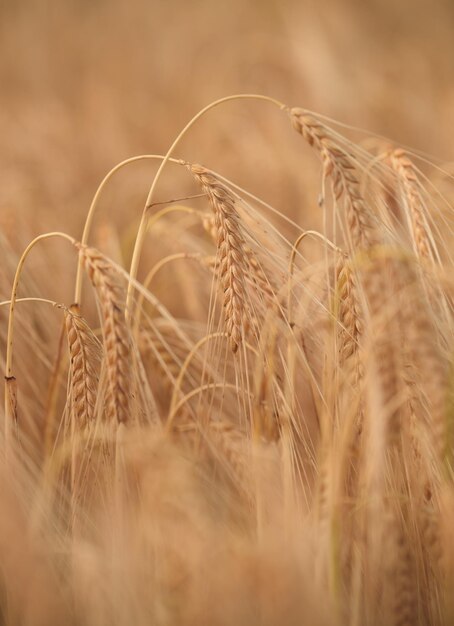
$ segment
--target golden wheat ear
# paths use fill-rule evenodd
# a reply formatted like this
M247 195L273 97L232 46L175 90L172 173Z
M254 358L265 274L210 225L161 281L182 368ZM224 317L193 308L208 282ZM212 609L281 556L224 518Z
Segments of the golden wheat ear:
M214 212L218 251L220 263L220 278L224 293L224 299L223 303L225 315L226 329L229 336L231 349L235 353L242 341L244 331L246 292L247 257L245 251L244 237L241 231L240 218L235 207L235 198L229 189L209 171L201 165L187 164L188 169L195 178L207 196Z
M99 381L99 366L102 355L102 347L85 320L79 315L66 308L64 314L70 360L70 390L73 416L79 428L83 428L94 420L97 390Z
M96 291L101 312L105 359L108 383L107 419L126 424L130 419L130 399L132 380L132 340L125 316L125 294L118 272L110 261L96 249L79 245L80 252L83 264Z
M435 257L434 252L433 238L430 232L427 216L427 210L422 193L422 188L419 182L415 166L403 149L397 149L392 152L390 160L392 167L397 174L399 181L399 185L401 189L402 203L407 216L414 247L416 253L421 259L434 261Z
M366 249L377 243L379 238L372 214L363 199L354 161L336 139L333 132L312 115L300 108L291 108L288 113L293 127L309 144L317 150L322 159L325 179L330 176L332 185L333 195L336 201L343 200L351 240L350 244L354 250L361 249Z
M359 298L358 289L358 279L355 275L355 271L348 259L342 256L339 260L336 268L337 282L337 298L338 318L340 323L339 340L339 353L340 365L343 365L350 357L356 353L363 330L363 315Z

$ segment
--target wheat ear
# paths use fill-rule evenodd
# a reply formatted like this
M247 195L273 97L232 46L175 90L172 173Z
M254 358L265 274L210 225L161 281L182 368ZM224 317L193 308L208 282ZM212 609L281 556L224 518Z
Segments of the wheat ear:
M107 414L108 418L115 420L119 423L127 423L130 417L129 397L131 362L131 339L124 312L124 296L118 273L108 259L97 250L78 244L83 264L93 285L96 289L101 311L107 375L109 388Z
M403 190L404 204L408 217L415 250L418 256L424 259L433 259L433 254L427 221L425 214L426 212L424 202L422 197L414 164L410 160L404 150L400 149L395 149L391 156L391 165L398 175L400 184Z
M343 255L339 260L336 270L338 291L338 318L341 325L339 350L340 364L345 363L357 350L364 323L358 291L357 278L354 273L351 266Z
M361 194L359 182L355 173L355 166L351 157L338 143L334 138L332 131L303 109L299 108L290 108L289 113L292 125L303 137L306 141L318 151L322 159L324 168L324 177L331 177L333 194L336 201L344 198L347 221L351 237L351 245L353 249L366 249L377 243L377 237L371 213L367 207Z
M66 309L64 312L70 358L70 384L73 413L79 427L83 428L94 419L98 379L97 364L100 360L101 346L88 325L82 317Z
M242 339L245 314L246 286L245 275L247 266L244 240L241 230L239 216L235 206L235 199L231 191L203 166L195 164L188 164L187 168L199 183L209 200L215 216L215 223L217 234L217 246L220 259L220 278L224 293L224 308L227 332L230 339L230 345L233 352L237 351Z

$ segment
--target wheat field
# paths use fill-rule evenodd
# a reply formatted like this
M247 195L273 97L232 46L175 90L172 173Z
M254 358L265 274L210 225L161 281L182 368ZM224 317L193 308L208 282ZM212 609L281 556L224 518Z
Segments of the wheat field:
M29 0L23 5L0 6L0 76L6 88L0 95L2 189L0 193L0 354L4 373L0 441L0 623L6 626L110 625L169 625L448 626L454 623L454 306L452 118L453 88L449 83L454 15L450 2L418 0L401 7L371 2L376 21L363 13L354 0L319 7L291 2L286 11L274 3L195 3L189 29L184 5L158 46L159 28L169 17L167 4L137 0L127 11L120 2L45 4ZM228 57L205 54L228 41L240 15L242 23ZM416 96L415 85L429 81L433 61L439 70L426 94ZM336 50L352 69L349 85L335 62ZM390 34L397 23L397 38L368 47L370 36ZM178 42L186 47L193 78L185 77ZM254 39L256 56L245 55L245 45ZM384 80L393 66L403 80ZM334 21L351 30L330 31ZM424 54L412 63L419 43ZM164 81L160 60L170 75ZM360 51L370 54L363 66Z

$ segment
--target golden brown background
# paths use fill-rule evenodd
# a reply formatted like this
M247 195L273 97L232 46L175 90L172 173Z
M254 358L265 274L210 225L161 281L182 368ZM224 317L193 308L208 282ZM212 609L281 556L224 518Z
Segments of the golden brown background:
M339 0L282 2L278 0L185 1L108 0L76 1L11 0L0 2L0 221L10 239L24 231L24 240L47 229L65 229L79 237L87 207L101 177L117 162L136 153L164 152L189 118L210 101L235 92L260 92L388 137L449 162L452 157L454 118L454 2L450 0ZM301 156L301 143L278 113L265 103L230 103L208 115L190 134L177 153L215 168L276 205L281 211L310 216L313 202L312 190L307 196L301 186L307 164ZM136 165L120 175L104 198L103 211L114 215L118 227L133 226L138 217L154 165ZM162 199L172 196L180 183L174 171L167 174L161 189Z

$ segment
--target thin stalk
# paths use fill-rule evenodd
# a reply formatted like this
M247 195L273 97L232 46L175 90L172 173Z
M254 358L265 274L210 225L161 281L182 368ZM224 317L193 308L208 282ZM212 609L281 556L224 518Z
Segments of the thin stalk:
M177 403L177 397L180 392L182 381L188 369L190 363L200 348L208 341L221 337L228 339L228 334L225 332L215 332L201 338L193 347L187 356L181 368L174 385L169 411L169 418L174 414L174 410ZM258 357L259 355L258 351L246 341L246 347Z
M182 381L190 363L196 353L207 341L221 337L229 338L226 332L215 332L201 338L193 347L187 356L176 380L173 391L169 411L169 419L174 414L174 410L177 403L177 399L180 389Z
M343 255L343 251L322 234L317 231L307 230L300 234L293 245L291 252L289 263L288 272L289 276L287 302L288 320L292 323L291 306L292 278L293 274L295 258L300 244L306 236L312 236L320 239L328 246L336 252Z
M137 276L140 258L147 230L148 208L152 203L154 193L158 182L165 166L170 159L174 150L192 126L206 113L210 110L228 101L243 99L251 99L267 101L282 109L286 108L284 104L277 100L267 96L255 94L239 94L222 98L211 103L198 112L187 124L175 139L161 163L150 188L145 206L139 226L133 253L130 270L130 280L128 285L128 289L126 303L126 312L127 318L131 318L133 314L132 306L133 284Z
M179 252L165 257L155 264L148 273L143 283L143 287L148 290L151 283L156 275L162 267L176 260L187 259L198 259L198 253ZM134 325L134 336L138 335L144 300L144 293L140 292L137 300L136 317Z
M75 246L76 240L67 234L62 232L50 232L36 237L26 248L19 261L16 271L13 283L10 304L7 338L7 351L6 358L5 377L9 378L13 376L12 371L13 341L13 327L15 307L19 282L22 270L27 257L29 253L38 242L55 237L60 237L67 240Z
M64 305L55 301L39 297L25 297L23 298L16 298L16 303L23 302L40 302L49 304L56 308L64 308ZM11 304L11 300L0 301L0 306L5 306Z
M59 237L68 240L74 245L76 241L66 233L58 232L51 232L36 237L26 248L21 257L17 266L12 288L9 313L7 339L5 374L5 438L7 442L7 449L11 440L13 424L17 422L17 397L16 380L13 374L12 364L13 354L13 326L18 287L21 274L23 267L29 253L38 242L54 237Z
M200 214L200 211L197 210L190 207L182 206L169 206L162 209L156 213L147 225L147 231L149 231L161 218L170 213L175 212L185 212L191 214ZM143 284L144 289L147 289L156 272L168 261L172 260L174 258L181 258L188 257L188 253L179 253L181 254L171 256L161 261L151 269ZM137 319L134 325L134 336L137 336L139 328L141 313L143 307L144 295L143 291L139 294L139 298L137 304ZM195 197L201 197L198 193ZM155 206L161 203L156 203Z
M148 154L131 157L119 163L108 172L100 184L94 196L87 215L81 241L82 245L87 245L95 213L99 203L99 199L106 185L115 173L124 167L135 162L145 160L160 160L165 159L163 155ZM83 264L81 254L79 254L79 259L76 278L74 302L79 305L81 299L83 275ZM178 164L179 161L175 159L167 159Z
M180 408L182 408L189 400L205 391L212 389L230 389L238 392L238 386L232 383L220 382L215 382L211 383L204 384L194 389L183 397L176 405L170 413L169 411L169 415L167 423L167 430L171 431L176 416Z

